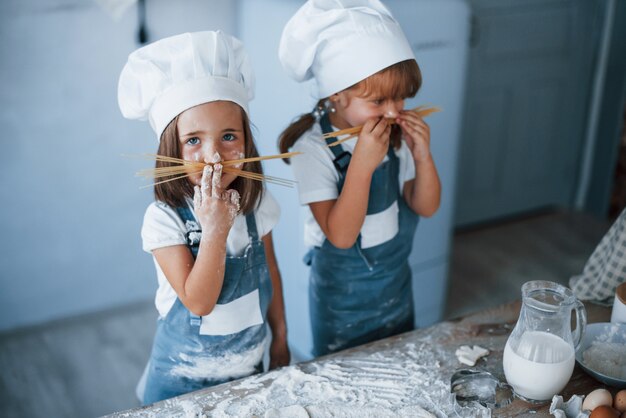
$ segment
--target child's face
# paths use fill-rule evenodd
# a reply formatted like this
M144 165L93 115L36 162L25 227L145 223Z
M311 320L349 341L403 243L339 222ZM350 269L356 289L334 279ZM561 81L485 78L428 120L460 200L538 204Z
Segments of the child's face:
M349 90L345 90L330 97L336 110L337 118L340 124L344 124L349 126L336 126L340 129L362 125L369 119L382 117L396 119L404 107L404 99L380 96L374 94L366 97L360 96L357 91Z
M245 134L240 107L232 102L226 101L215 101L196 106L181 113L178 118L177 128L183 160L211 163L244 158L245 142ZM221 186L225 189L235 180L236 175L224 172L221 178ZM200 185L202 173L189 176L191 182L195 185Z

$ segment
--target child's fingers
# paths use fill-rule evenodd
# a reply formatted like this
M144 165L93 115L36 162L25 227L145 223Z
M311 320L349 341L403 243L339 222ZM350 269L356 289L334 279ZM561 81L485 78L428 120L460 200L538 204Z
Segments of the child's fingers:
M204 202L206 198L210 197L212 192L211 187L211 181L213 173L213 167L210 165L206 165L204 168L201 183L201 202Z
M388 128L390 129L389 125L386 120L385 118L380 118L375 121L375 124L372 129L371 132L374 136L381 136Z
M417 120L413 125L417 130L427 133L429 133L430 129L429 125L424 121L421 118Z
M384 133L389 134L391 133L392 126L393 125L385 120L386 127L385 128Z
M199 186L194 186L194 209L196 210L200 208L202 203L202 194L201 190Z
M388 123L386 119L382 118L381 118L380 122L377 124L373 132L372 133L385 142L388 142L390 137L391 129L391 124Z
M222 193L221 186L222 165L218 163L217 162L214 166L213 176L212 181L212 196L218 198L220 198Z
M411 136L415 135L416 131L415 127L410 123L403 119L401 120L400 121L400 125L405 133Z
M240 197L239 193L235 190L233 189L229 189L222 193L222 200L223 200L233 209L235 214L239 212L240 210Z
M367 133L372 132L378 124L380 122L381 118L371 118L373 119L368 119L364 125L363 124L362 132Z
M240 206L240 196L237 190L231 189L230 189L225 192L225 200L235 207L239 212Z
M429 131L429 125L424 121L422 117L412 112L403 112L398 118L398 122L408 124L414 127L421 127Z
M416 137L418 136L426 138L429 136L429 127L424 123L412 123L406 120L400 119L400 124L405 133L411 136Z
M379 118L374 128L374 130L376 130L383 131L389 127L389 123L387 122L386 118L382 117L380 118Z
M428 139L430 134L429 133L429 129L427 125L425 125L417 124L412 126L413 132L417 135L423 138Z
M240 196L237 190L231 189L230 192L230 200L232 204L236 206L239 211L240 205Z

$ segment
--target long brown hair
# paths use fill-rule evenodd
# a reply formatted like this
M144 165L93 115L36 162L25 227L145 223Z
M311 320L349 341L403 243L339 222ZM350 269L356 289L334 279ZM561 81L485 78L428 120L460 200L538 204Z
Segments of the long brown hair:
M186 198L193 198L194 191L193 186L187 177L176 180L154 185L155 199L163 202L172 207L186 206ZM253 211L260 202L264 191L263 183L248 178L238 177L231 183L230 188L237 190L241 198L241 214L247 214ZM178 116L168 124L161 137L157 154L177 158L182 158L181 146L177 129ZM244 134L244 148L245 158L258 157L259 153L256 148L251 130L249 118L244 110L240 108L243 120ZM262 174L261 161L245 162L241 170ZM157 160L156 167L167 167L173 164Z
M382 97L403 98L411 98L415 96L421 87L422 79L420 68L414 59L409 59L392 65L347 88L346 90L353 90L361 97L369 97L373 95L378 95ZM301 115L284 130L279 136L278 147L281 153L288 152L298 139L313 126L316 120L312 113L306 113ZM390 141L395 150L401 146L401 130L399 126L393 124ZM323 108L327 98L323 98L317 103L316 108ZM289 165L289 159L283 160Z

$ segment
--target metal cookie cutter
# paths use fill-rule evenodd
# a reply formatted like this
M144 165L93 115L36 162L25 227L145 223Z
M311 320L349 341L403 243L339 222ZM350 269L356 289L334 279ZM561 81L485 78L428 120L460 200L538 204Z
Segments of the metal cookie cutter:
M464 405L473 402L477 402L486 407L494 409L504 407L512 402L514 392L511 386L502 382L490 373L486 371L471 369L461 369L454 373L451 378L451 392L455 394L458 403Z

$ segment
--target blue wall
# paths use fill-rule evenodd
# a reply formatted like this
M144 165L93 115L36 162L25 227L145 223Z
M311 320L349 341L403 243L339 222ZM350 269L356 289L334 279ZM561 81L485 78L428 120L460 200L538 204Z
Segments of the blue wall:
M410 258L413 278L417 326L427 326L442 319L447 291L447 276L451 239L457 154L465 79L469 25L469 8L463 0L387 0L386 4L403 27L414 49L424 80L423 86L416 98L407 103L407 108L423 104L440 105L445 111L430 117L432 151L442 182L442 206L435 216L421 221L415 237L414 250ZM241 0L238 16L239 33L250 54L258 79L257 96L251 107L252 119L258 127L257 138L262 154L277 153L276 143L279 133L299 114L310 111L316 103L313 84L297 84L287 77L278 60L278 45L283 26L303 2L284 0ZM296 190L270 186L282 207L281 221L273 233L279 265L282 272L291 352L298 361L311 358L312 337L310 330L308 310L308 269L302 262L304 213L299 204ZM265 169L270 175L292 178L291 168L280 162L267 162Z
M3 149L0 155L0 331L154 298L156 280L151 257L141 250L140 229L145 208L152 199L151 189L138 189L144 183L133 175L138 169L151 166L151 162L124 158L122 154L155 153L157 143L147 123L123 120L117 105L117 80L128 55L136 46L137 17L134 6L117 21L94 1L28 0L5 0L0 3L0 76L4 82L0 95L0 121ZM187 0L183 1L149 0L147 14L148 29L152 40L185 31L219 29L235 32L234 2L226 0Z
M157 285L151 257L141 250L140 229L144 210L152 199L151 189L139 189L145 182L133 176L137 170L151 166L149 161L125 158L121 154L155 153L158 144L147 123L124 120L119 113L116 96L118 76L129 52L136 48L137 17L134 5L116 20L94 1L72 2L57 0L44 2L11 0L0 3L0 51L3 57L0 70L6 86L0 90L0 122L3 127L5 150L1 155L0 196L2 200L0 231L0 331L152 299ZM468 13L461 0L435 1L389 0L388 5L406 27L423 70L426 83L415 104L431 103L443 106L445 113L432 116L433 149L444 187L442 208L436 216L421 223L412 265L423 283L418 302L420 308L419 325L426 325L439 319L443 306L450 241L450 221L453 205L454 179L465 53L451 54L443 50L463 41L467 31L465 18L450 32L436 20L420 16L421 26L411 25L415 5L438 5L433 11L439 13L447 7L464 16ZM244 39L257 75L257 96L251 105L259 148L263 154L276 153L276 136L293 117L313 107L312 85L299 85L285 77L277 58L278 40L284 23L303 2L294 0L186 1L148 0L147 26L150 41L185 31L221 29ZM303 254L302 232L303 216L295 189L269 187L280 199L283 214L275 232L276 251L285 283L292 342L308 340L306 300L290 296L306 294L308 272L300 260ZM270 161L264 166L271 175L292 178L291 168L279 161ZM424 33L434 36L439 43L419 43Z

